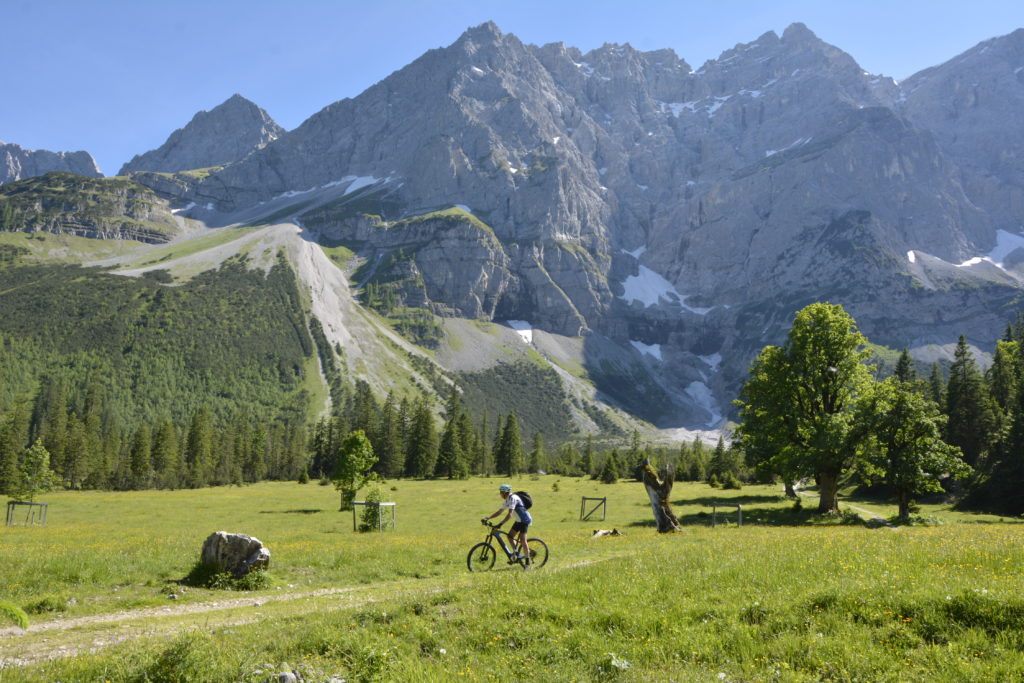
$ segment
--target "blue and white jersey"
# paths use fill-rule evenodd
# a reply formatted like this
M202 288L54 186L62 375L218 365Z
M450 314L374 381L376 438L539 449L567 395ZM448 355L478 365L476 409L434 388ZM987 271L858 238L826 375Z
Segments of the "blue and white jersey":
M524 506L520 497L511 492L504 501L501 507L502 510L513 510L518 517L518 521L528 524L532 523L532 517Z

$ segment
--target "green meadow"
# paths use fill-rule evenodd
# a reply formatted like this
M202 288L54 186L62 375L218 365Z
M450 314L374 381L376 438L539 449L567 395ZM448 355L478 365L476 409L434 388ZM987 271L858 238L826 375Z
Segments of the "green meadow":
M4 527L0 533L0 600L24 608L32 623L27 633L0 623L0 681L262 681L283 671L297 671L305 681L438 680L810 681L1019 680L1024 674L1024 553L1020 520L958 513L939 506L921 506L935 525L893 528L859 523L854 514L821 520L781 497L777 487L751 486L729 492L698 484L677 483L671 496L684 530L658 536L642 484L631 481L610 485L575 478L544 476L512 480L534 496L535 534L551 548L547 566L530 572L500 562L485 575L466 571L466 553L487 535L478 520L499 508L498 478L460 481L390 481L380 485L383 500L396 502L397 529L385 532L355 533L352 512L338 512L338 494L329 485L282 483L176 491L46 493L50 519L46 527ZM258 536L272 550L269 587L249 592L183 587L205 537L219 529ZM579 521L581 497L607 497L607 520ZM735 508L711 528L711 503L742 503L744 525L737 527ZM852 501L866 514L894 515L896 509L876 501ZM591 538L597 528L618 528L624 537Z

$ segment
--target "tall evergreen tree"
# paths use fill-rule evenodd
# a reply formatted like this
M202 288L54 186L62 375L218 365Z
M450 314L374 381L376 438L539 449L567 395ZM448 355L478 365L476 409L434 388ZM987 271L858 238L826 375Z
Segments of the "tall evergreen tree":
M205 487L209 485L213 476L213 428L209 407L204 405L193 415L187 435L184 456L185 475L188 486L195 488Z
M992 404L965 338L961 335L955 350L946 391L945 412L948 418L945 431L945 441L951 445L959 447L967 464L974 467L993 439L996 422Z
M585 442L584 449L580 457L579 466L582 476L589 477L593 475L595 471L595 452L592 435L588 434Z
M997 342L992 364L987 373L987 383L993 400L1003 416L1009 415L1013 408L1018 382L1018 369L1020 350L1019 342L1002 340Z
M129 464L129 486L133 489L140 489L149 488L153 481L153 471L151 459L151 444L152 439L150 430L147 425L142 425L133 436L130 449Z
M501 440L502 457L506 467L501 473L513 476L523 471L523 457L520 433L518 422L515 412L510 412L507 418Z
M944 407L946 404L946 382L941 369L937 362L933 362L932 364L928 382L928 396L937 406Z
M507 454L503 446L504 425L503 418L499 413L493 440L493 444L491 449L494 465L494 472L502 474L507 473L509 465Z
M537 473L541 471L545 464L546 457L544 453L543 438L540 432L535 432L533 439L533 447L530 452L528 460L527 469L528 473Z
M181 455L178 450L178 430L170 420L163 420L153 437L153 446L151 450L151 456L153 460L153 468L156 472L157 485L163 488L178 488L181 484Z
M407 447L406 467L408 476L423 477L430 477L433 473L437 458L438 444L434 419L425 398L421 396L414 409Z
M894 371L894 376L900 381L906 383L911 383L915 381L917 377L915 364L909 353L908 349L904 347L899 358Z
M446 422L440 442L436 467L434 472L435 476L445 477L449 479L462 478L466 472L465 463L465 458L459 434L459 415L456 411Z
M402 427L400 423L400 414L393 393L389 393L382 408L379 424L380 430L378 441L378 451L379 459L374 467L377 472L386 477L395 477L401 474L404 463L404 445L402 441Z
M4 414L0 414L0 493L9 492L18 481L22 457L29 437L29 413L27 407L21 403L17 403Z
M64 469L64 441L67 435L68 399L65 384L62 378L47 375L41 381L33 408L30 435L31 441L41 440L50 455L50 464L52 469L60 474Z

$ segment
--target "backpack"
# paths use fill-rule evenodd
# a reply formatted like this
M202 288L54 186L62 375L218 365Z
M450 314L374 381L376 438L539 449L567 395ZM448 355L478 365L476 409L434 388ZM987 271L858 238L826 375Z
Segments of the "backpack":
M522 502L524 508L528 510L533 506L532 497L527 492L523 491L517 491L513 493L518 496Z

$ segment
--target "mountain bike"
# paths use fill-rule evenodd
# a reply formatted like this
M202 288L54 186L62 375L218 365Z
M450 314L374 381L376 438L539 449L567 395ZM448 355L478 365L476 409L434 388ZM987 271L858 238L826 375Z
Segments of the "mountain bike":
M485 541L477 544L471 548L467 557L467 567L472 572L488 571L494 566L497 556L496 544L506 556L509 564L520 564L525 570L529 567L540 568L546 564L548 557L548 549L546 543L540 539L532 536L528 536L528 545L530 553L530 563L525 556L520 555L518 547L509 539L508 534L500 529L500 525L493 525L487 522L481 522L490 529Z

